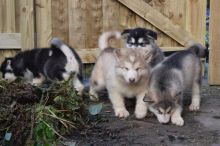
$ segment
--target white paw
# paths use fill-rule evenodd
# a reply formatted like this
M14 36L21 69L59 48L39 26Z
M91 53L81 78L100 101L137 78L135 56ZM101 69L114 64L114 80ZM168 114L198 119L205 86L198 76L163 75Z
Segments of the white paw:
M147 114L147 109L146 111L136 112L135 113L136 118L139 119L143 119Z
M76 89L78 93L79 96L82 96L83 94L84 86L81 87L77 89Z
M189 110L192 111L198 111L200 108L200 104L198 103L191 103L190 107L189 105Z
M120 118L125 118L129 116L130 115L128 111L125 109L115 109L115 116L119 117Z
M32 84L37 86L42 84L43 83L43 79L41 78L35 78L32 80Z
M183 126L184 125L184 121L182 117L180 116L172 116L171 121L172 123L178 126Z
M89 94L90 100L93 101L98 101L99 99L98 95L95 91L90 89Z
M99 101L99 98L97 94L89 94L90 100L93 101Z

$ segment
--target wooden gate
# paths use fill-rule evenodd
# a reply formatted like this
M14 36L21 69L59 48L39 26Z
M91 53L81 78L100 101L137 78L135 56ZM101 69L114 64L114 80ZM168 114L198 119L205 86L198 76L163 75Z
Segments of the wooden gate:
M36 0L35 6L36 8L36 29L37 45L38 47L47 46L50 39L54 36L59 37L69 43L75 48L76 48L85 63L89 63L94 62L99 51L97 48L97 41L101 32L111 30L122 30L126 28L141 27L151 28L157 31L159 35L157 43L166 51L182 50L184 46L193 41L197 41L204 44L206 0L183 0L179 1L175 0L91 0Z
M4 56L9 56L14 54L19 47L23 50L35 47L44 47L49 46L49 42L52 37L58 37L68 43L75 48L82 58L84 63L94 63L99 52L97 48L98 37L102 32L112 30L122 30L126 28L140 27L144 27L152 29L158 32L158 37L157 44L165 51L176 51L184 49L183 47L190 43L195 41L204 44L206 12L206 0L125 0L0 0L0 48L5 49L0 51L2 60ZM6 40L10 41L9 46L5 46Z

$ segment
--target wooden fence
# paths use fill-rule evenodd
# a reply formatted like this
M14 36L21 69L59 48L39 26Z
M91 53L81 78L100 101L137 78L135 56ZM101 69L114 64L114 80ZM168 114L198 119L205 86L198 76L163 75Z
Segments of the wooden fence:
M196 41L204 44L206 12L206 0L125 0L0 0L0 48L5 50L0 50L1 60L6 56L10 56L16 53L19 48L23 50L30 49L34 47L44 47L49 46L49 42L52 37L58 37L68 43L75 48L82 58L84 63L94 63L99 52L97 45L98 37L102 32L112 30L122 30L126 28L140 27L144 27L152 29L158 32L159 38L157 41L158 45L161 46L164 51L175 51L182 50L188 43ZM116 46L121 45L116 43Z

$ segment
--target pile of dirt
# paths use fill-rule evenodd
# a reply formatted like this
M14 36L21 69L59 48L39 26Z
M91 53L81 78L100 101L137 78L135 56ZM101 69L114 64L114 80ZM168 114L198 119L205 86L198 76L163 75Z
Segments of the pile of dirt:
M70 83L70 81L62 82L54 82L49 85L45 85L41 87L37 87L30 84L19 81L9 83L3 80L0 80L0 137L4 139L0 139L0 145L14 145L18 146L29 145L51 145L56 144L59 138L66 139L62 136L66 135L74 130L80 129L86 126L86 117L85 104L80 96L79 97L73 87Z

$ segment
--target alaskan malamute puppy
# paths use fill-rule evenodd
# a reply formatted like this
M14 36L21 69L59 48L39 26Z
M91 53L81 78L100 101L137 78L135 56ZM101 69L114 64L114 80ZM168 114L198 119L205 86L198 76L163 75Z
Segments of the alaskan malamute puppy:
M200 74L201 70L200 65L200 57L203 57L205 54L205 49L199 44L195 44L186 50L176 53L167 58L152 69L151 76L149 82L149 86L147 94L144 100L150 104L149 108L151 112L155 114L157 118L160 123L167 123L171 120L172 123L180 126L184 126L184 121L181 116L182 108L182 98L184 90L188 88L192 88L192 101L189 107L190 111L195 111L200 109L200 88L201 78Z
M151 60L152 55L143 49L119 48L114 48L108 47L108 43L109 38L113 37L120 38L120 32L107 32L102 34L99 40L99 46L102 51L98 58L91 75L90 84L90 98L93 100L99 99L98 98L97 92L101 90L106 88L108 91L109 98L113 105L114 112L117 117L128 117L129 113L126 109L124 101L125 97L129 98L136 97L136 103L135 114L136 118L144 118L147 113L147 104L143 101L146 91L147 87L147 83L150 71L149 63Z
M154 66L160 62L164 59L164 55L160 48L157 45L155 41L156 39L157 41L157 33L154 31L149 29L141 28L135 28L133 29L126 29L122 32L122 36L124 36L125 42L126 49L127 48L142 48L148 50L150 50L153 54L152 59L151 63L150 61L151 66Z
M55 37L51 42L51 48L34 49L18 53L15 57L11 58L6 58L4 62L2 63L1 67L1 71L4 79L11 81L15 80L18 77L23 77L32 83L38 85L42 83L45 79L50 80L68 80L72 72L75 74L74 82L74 86L81 95L83 89L82 78L82 65L81 60L77 53L70 47Z

